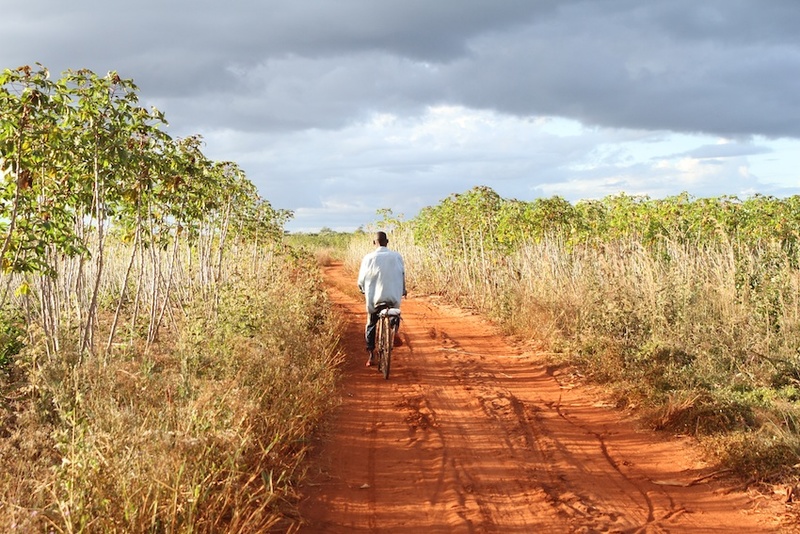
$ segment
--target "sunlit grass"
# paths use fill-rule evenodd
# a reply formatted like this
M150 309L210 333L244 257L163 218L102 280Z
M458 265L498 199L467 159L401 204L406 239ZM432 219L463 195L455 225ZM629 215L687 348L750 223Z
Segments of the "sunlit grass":
M262 532L275 524L289 530L296 523L293 508L296 486L304 473L304 459L312 430L333 401L331 393L337 379L336 325L332 322L313 262L277 256L261 272L231 276L219 291L217 306L211 309L201 297L185 303L178 330L162 335L162 340L144 350L145 343L133 343L123 348L78 359L66 350L60 359L50 361L37 345L27 345L4 382L3 438L0 447L4 468L0 477L0 528L4 531L109 532Z
M434 241L423 247L415 244L409 230L402 229L393 234L395 246L403 253L412 290L441 295L453 303L481 310L509 330L547 348L557 363L580 367L591 380L605 384L620 405L636 405L654 428L697 434L728 467L748 476L797 478L800 461L800 353L800 275L794 258L777 245L765 244L756 248L727 243L700 246L666 241L658 247L646 246L633 238L571 247L554 238L528 243L509 254L473 249L459 250L457 244ZM352 242L349 262L353 266L364 250L365 244Z

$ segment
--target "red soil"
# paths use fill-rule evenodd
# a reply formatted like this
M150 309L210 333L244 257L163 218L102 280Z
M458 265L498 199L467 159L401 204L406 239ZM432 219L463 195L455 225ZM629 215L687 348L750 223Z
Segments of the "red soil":
M564 384L547 367L542 356L507 337L483 319L422 296L403 301L402 345L393 351L392 372L388 382L374 368L366 368L363 333L365 319L364 304L354 293L353 275L336 265L324 269L330 297L347 324L341 344L346 354L340 404L312 454L309 480L301 489L301 532L349 533L368 532L415 533L654 532L794 532L779 498L744 490L701 459L690 437L677 438L641 429L632 417L603 403L589 388Z

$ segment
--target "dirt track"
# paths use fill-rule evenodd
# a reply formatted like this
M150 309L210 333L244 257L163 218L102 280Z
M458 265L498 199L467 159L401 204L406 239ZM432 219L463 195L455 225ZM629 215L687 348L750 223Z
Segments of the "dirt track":
M354 278L337 265L324 269L330 297L348 323L342 342L347 355L341 403L313 454L309 482L301 489L303 496L300 512L306 523L301 532L351 533L366 532L416 533L655 532L781 532L778 519L783 507L777 500L732 489L698 458L690 440L669 438L637 429L635 423L620 412L602 404L588 389L559 384L535 352L526 351L482 319L424 298L411 298L403 302L402 346L394 351L391 377L387 382L376 370L364 367L363 328L365 318L363 304L353 293Z

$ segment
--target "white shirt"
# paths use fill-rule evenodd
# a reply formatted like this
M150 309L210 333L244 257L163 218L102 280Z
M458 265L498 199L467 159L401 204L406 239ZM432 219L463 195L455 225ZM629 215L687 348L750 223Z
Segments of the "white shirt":
M369 313L374 313L376 303L388 303L395 307L399 307L401 298L405 292L404 263L401 255L397 252L390 250L386 247L379 247L374 251L368 254L362 260L358 277L358 287L365 294L366 308Z

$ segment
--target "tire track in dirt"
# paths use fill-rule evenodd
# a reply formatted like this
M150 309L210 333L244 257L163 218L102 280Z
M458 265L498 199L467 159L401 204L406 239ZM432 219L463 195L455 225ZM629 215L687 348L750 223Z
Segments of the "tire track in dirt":
M364 366L363 330L365 319L363 304L355 290L354 276L337 265L324 269L330 296L345 324L341 344L347 354L339 408L332 416L313 453L308 483L302 488L302 532L502 533L568 532L779 532L780 503L742 492L734 492L709 476L713 469L699 461L688 439L672 439L639 430L625 415L604 405L584 389L561 386L538 355L520 348L485 321L460 310L439 304L432 298L412 298L403 302L402 346L394 351L390 381Z

